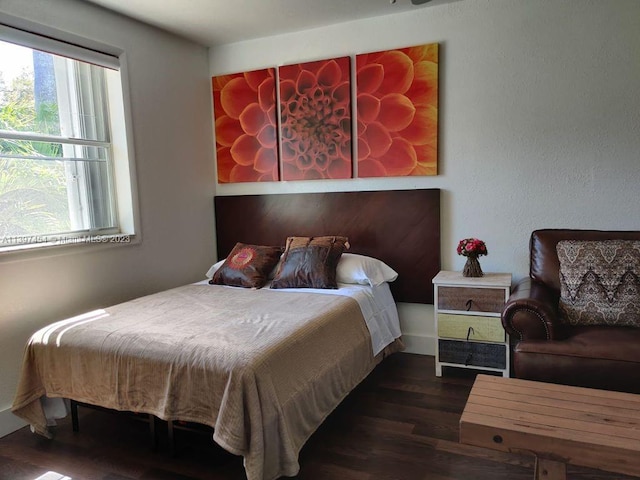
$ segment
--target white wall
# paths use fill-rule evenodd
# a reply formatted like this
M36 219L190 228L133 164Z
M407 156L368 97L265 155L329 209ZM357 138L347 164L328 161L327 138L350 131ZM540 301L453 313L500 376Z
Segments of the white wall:
M410 12L218 47L210 50L210 73L214 75L436 42L440 44L440 124L439 175L435 177L217 185L217 194L423 188L442 188L442 268L460 271L465 261L454 252L459 239L472 235L487 241L489 256L480 258L484 271L512 272L516 281L528 274L528 237L536 228L640 229L638 198L640 191L640 2L634 0L466 0L444 5L416 9ZM417 305L400 305L403 332L412 351L433 352L433 308Z
M3 255L0 262L0 436L21 425L9 412L17 381L24 346L31 333L54 320L200 279L214 260L213 200L215 171L212 154L212 127L207 49L158 30L117 16L83 1L63 0L1 0L0 12L44 24L122 49L127 53L140 211L142 243L134 246L77 250L58 255L37 254L10 261Z

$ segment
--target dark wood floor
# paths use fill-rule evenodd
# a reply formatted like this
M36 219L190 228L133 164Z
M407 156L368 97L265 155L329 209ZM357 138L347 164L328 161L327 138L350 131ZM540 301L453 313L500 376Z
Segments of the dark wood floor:
M301 471L297 478L301 480L516 480L533 478L533 458L507 454L458 444L458 423L474 378L473 372L457 369L448 370L441 379L434 376L434 358L401 353L386 359L336 410L309 440L300 455ZM209 436L180 431L176 433L177 457L169 456L164 431L159 427L161 443L157 452L150 451L147 424L129 416L80 408L80 432L73 434L70 419L62 420L56 430L55 439L51 441L31 433L27 427L0 439L0 480L34 480L50 472L42 480L134 480L245 480L241 459L213 446ZM574 467L568 467L569 480L622 480L630 477Z

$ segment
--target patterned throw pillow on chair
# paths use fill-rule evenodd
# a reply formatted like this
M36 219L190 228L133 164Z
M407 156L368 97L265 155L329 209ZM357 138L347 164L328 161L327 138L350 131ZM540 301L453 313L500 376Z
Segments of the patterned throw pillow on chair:
M558 241L557 250L560 266L560 283L561 287L559 307L564 321L571 325L599 325L640 327L640 241L631 240L578 241L577 240Z

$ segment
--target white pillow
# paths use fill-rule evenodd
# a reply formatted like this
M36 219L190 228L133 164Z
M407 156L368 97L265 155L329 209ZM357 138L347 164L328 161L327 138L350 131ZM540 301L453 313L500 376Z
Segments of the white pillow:
M397 279L398 274L393 269L383 262L375 258L362 255L347 253L343 253L337 267L337 282L342 283L378 286L385 282L391 282Z
M206 277L211 280L215 273L222 265L226 259L226 258L219 261L212 265L208 271L206 273Z

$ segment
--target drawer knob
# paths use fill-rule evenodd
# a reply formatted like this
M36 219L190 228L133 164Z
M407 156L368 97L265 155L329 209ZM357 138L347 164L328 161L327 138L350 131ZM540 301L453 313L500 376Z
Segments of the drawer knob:
M502 443L503 439L500 435L495 435L493 438L493 440L494 442L499 444Z
M467 308L467 311L470 311L472 306L473 300L471 299L469 299L465 304Z

